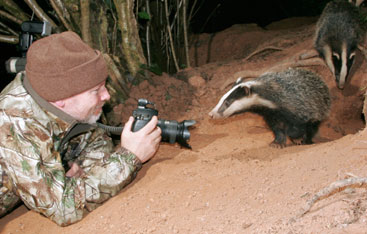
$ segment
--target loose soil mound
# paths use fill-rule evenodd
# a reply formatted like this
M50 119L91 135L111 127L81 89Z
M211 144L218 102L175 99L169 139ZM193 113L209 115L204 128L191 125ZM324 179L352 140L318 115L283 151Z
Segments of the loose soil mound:
M330 117L322 125L313 145L296 146L288 142L288 147L281 149L272 148L268 145L273 139L273 135L260 116L246 113L219 120L210 119L208 114L228 88L225 88L244 71L254 71L268 68L305 50L312 48L312 44L315 19L302 18L283 21L270 25L267 31L254 25L236 25L219 33L195 36L191 51L191 61L196 67L180 71L176 76L152 76L153 82L144 82L135 87L131 87L131 98L122 105L115 107L113 117L124 122L136 107L138 98L145 98L156 103L160 118L180 121L193 118L198 123L190 130L192 150L185 149L176 144L163 143L155 157L145 164L135 180L119 194L88 215L81 221L68 227L62 228L45 218L23 206L0 220L0 231L4 233L144 233L360 233L366 230L367 191L363 188L351 188L327 197L316 203L303 218L295 218L300 210L313 195L333 182L354 175L367 178L367 134L362 114L366 81L364 77L366 70L366 62L361 54L357 55L350 81L344 90L337 89L332 75L325 65L305 67L321 75L331 89L332 105ZM248 59L245 58L259 48L269 46L283 50L269 49L257 54Z

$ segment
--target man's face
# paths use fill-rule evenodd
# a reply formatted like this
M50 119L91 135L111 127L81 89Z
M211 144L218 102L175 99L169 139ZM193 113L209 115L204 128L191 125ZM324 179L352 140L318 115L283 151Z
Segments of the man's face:
M90 89L79 94L63 100L64 104L63 111L64 111L76 119L80 121L93 124L98 120L102 112L102 107L104 103L110 99L110 95L107 90L105 86L105 82L104 82Z

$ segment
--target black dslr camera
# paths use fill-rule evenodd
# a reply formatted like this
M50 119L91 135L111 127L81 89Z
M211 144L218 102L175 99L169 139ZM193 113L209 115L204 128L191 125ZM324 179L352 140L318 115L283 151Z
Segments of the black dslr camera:
M12 57L6 61L5 65L8 73L17 73L25 70L26 60L26 53L30 46L33 42L35 39L35 34L39 34L42 36L47 36L51 34L52 27L51 26L49 22L25 21L21 24L21 30L22 32L19 38L19 44L20 50L22 54L22 57Z
M172 144L178 142L182 146L191 149L191 146L187 142L190 137L190 133L188 130L189 127L194 125L197 122L194 120L185 120L179 123L174 120L169 120L159 119L157 125L161 128L162 134L161 132L162 142L168 142ZM133 116L135 120L132 127L132 131L135 132L139 130L145 126L149 122L153 116L158 116L158 111L155 109L147 107L148 104L153 105L155 104L145 99L138 99L138 108L133 111Z

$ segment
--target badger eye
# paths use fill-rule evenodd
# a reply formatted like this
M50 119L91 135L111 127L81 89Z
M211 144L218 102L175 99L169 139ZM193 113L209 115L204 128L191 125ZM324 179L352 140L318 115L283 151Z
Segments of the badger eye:
M339 54L338 54L334 52L332 55L334 59L335 57L338 61L340 58Z
M356 5L357 7L364 8L365 8L367 4L366 1L362 0L356 0L355 6Z
M230 101L226 99L223 103L223 105L225 108L229 107L231 103L230 102Z
M355 56L355 52L354 52L350 54L349 59L353 59Z

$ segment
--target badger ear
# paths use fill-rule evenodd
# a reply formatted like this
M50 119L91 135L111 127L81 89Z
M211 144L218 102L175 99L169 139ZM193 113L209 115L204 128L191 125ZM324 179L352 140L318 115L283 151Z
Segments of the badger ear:
M234 84L236 85L242 83L243 81L243 77L239 77Z

